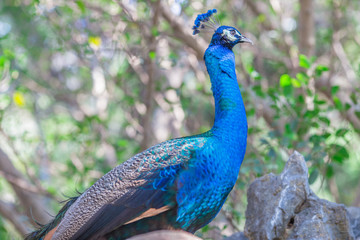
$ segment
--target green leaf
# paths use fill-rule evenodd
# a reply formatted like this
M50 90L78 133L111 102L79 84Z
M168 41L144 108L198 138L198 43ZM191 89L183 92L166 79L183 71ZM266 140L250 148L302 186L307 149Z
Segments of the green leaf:
M291 81L292 85L296 88L300 88L301 87L301 83L296 79L295 78L291 78Z
M309 130L309 128L310 126L306 124L301 124L298 129L297 132L298 135L301 136L305 135Z
M118 141L117 144L119 147L126 147L129 143L130 142L124 139L122 139Z
M349 132L349 130L344 128L337 130L335 134L337 137L344 137L345 134Z
M3 52L4 52L4 56L8 58L10 60L14 59L15 57L15 53L9 49L4 49Z
M326 169L326 176L327 178L331 178L334 174L335 173L334 169L332 165L328 165Z
M256 94L258 96L263 98L265 97L265 93L263 91L261 87L261 85L256 85L252 87L252 89Z
M340 100L336 95L335 97L334 95L333 100L335 106L338 110L342 110L343 108L342 104Z
M327 101L323 100L314 100L314 103L319 105L323 105L327 103Z
M331 155L332 160L339 163L343 163L343 161L349 158L349 154L346 148L345 147L338 144L332 144L328 147L330 147L329 152L330 152L332 156Z
M291 77L287 74L283 74L280 78L280 86L283 87L290 86L291 84Z
M205 233L209 231L210 229L209 225L207 225L205 226L200 230L204 233Z
M345 160L349 158L349 156L348 152L346 148L343 147L339 149L336 153L335 155L334 153L333 159L337 162L341 163Z
M317 122L313 122L312 121L311 126L315 128L319 128L319 124Z
M355 115L358 116L356 117L360 119L360 112L359 111L355 111Z
M126 32L125 35L126 41L130 41L131 39L131 34L128 32Z
M308 180L309 184L310 184L314 183L317 178L319 174L318 170L316 169L314 169L311 173Z
M337 85L331 87L331 94L334 95L339 91L339 86L335 86Z
M309 76L306 74L302 72L296 74L296 78L302 83L307 84L309 79Z
M266 18L266 15L264 14L259 14L256 20L257 20L258 23L262 23L265 22Z
M308 118L311 119L315 117L319 114L319 110L317 109L313 109L315 110L307 110L304 115L304 118Z
M155 26L151 28L151 32L154 37L159 36L158 28L159 27Z
M353 103L356 104L358 103L357 98L355 93L351 93L350 97Z
M351 108L351 104L347 103L345 103L345 107L344 110L346 111L350 109Z
M48 192L52 194L56 194L58 189L53 186L49 186L47 189Z
M254 116L256 112L257 111L253 108L250 109L246 111L246 115L247 117ZM250 129L249 127L249 131L250 133Z
M291 85L287 86L284 87L284 91L283 91L285 96L289 98L291 98L293 94L293 86Z
M149 54L150 59L154 60L156 57L156 52L154 51L150 51Z
M299 60L299 66L305 68L305 69L309 69L311 65L309 60L305 55L301 54L300 53Z
M329 71L329 68L326 66L322 65L318 65L315 70L315 74L318 78L319 77L321 76L323 72L328 71Z
M319 119L322 123L323 121L328 127L330 124L330 120L326 117L319 117Z
M0 68L2 68L9 62L10 62L7 57L3 56L0 56Z
M326 139L330 137L332 135L329 133L325 133L321 136L325 139Z
M263 145L270 146L270 144L265 138L261 138L260 140L260 144Z
M78 7L81 11L83 14L84 14L86 10L86 6L83 1L79 0L75 1Z
M305 103L305 99L303 95L299 95L297 101L299 104L304 104ZM302 109L297 108L296 110L295 108L295 111L300 113L301 112L304 110Z

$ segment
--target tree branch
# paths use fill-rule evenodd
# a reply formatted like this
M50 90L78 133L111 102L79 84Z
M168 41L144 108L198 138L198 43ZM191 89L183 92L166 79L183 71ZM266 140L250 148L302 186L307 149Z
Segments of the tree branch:
M189 30L185 30L184 26L188 26L179 18L178 18L171 14L172 13L168 10L171 9L167 6L161 1L159 5L159 12L163 17L171 26L173 30L174 34L175 37L180 40L185 44L195 50L197 58L202 61L207 44L204 43L204 40L200 39L194 39L194 38L191 33L190 27L189 26Z
M263 15L266 17L266 21L263 21L261 24L265 30L269 31L277 28L276 24L270 16L270 15L267 10L269 7L267 4L261 1L245 0L246 5L248 5L250 9L253 13L256 16Z
M24 235L28 233L27 224L24 220L24 217L20 214L17 211L14 205L9 203L3 202L5 201L0 200L0 214L6 219L12 223L12 224L18 232L22 235Z
M314 29L313 7L313 0L300 0L299 25L299 52L307 56L311 56L314 55L315 36Z
M147 34L143 31L143 35L146 39L149 47L148 52L145 53L145 66L143 66L147 69L148 81L145 90L144 102L146 107L146 111L142 119L142 125L144 130L143 134L143 138L140 145L143 150L149 147L151 143L151 138L153 137L153 133L152 129L151 122L153 111L154 104L155 80L156 64L154 60L150 57L150 53L156 53L157 45L156 37L151 32ZM152 3L153 15L151 21L151 28L157 26L159 19L159 15L160 1L156 1L155 3Z
M19 186L20 183L27 182L26 178L16 169L7 155L1 148L0 151L0 169L4 174L5 177L8 181L16 194L25 210L26 214L28 217L30 222L34 225L36 225L34 219L40 223L44 223L50 220L50 216L44 211L44 206L39 196L30 191L29 190ZM17 181L12 181L15 179ZM7 177L10 179L9 181ZM11 178L8 177L11 176Z

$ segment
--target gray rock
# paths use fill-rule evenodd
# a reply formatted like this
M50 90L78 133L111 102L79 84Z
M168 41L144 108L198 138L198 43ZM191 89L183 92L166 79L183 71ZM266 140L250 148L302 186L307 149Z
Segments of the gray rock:
M345 205L334 203L320 199L312 193L304 203L299 212L294 215L294 223L292 229L289 229L289 236L285 239L354 239L354 235L350 224L350 220L347 213Z
M356 239L359 240L360 240L360 208L356 207L347 207L348 214L350 219L351 226Z
M308 171L303 156L296 151L290 157L282 173L278 177L272 173L255 180L250 186L247 193L248 203L246 214L245 234L250 240L283 239L310 239L355 239L356 234L353 230L359 223L359 218L351 218L345 206L320 199L311 191L308 182Z
M248 240L248 239L243 232L238 232L228 237L224 238L224 240Z

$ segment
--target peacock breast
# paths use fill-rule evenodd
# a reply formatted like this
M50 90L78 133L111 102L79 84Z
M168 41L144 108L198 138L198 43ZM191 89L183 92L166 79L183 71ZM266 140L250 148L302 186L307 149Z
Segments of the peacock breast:
M196 157L187 171L181 174L179 181L181 184L181 188L177 194L178 210L178 215L177 220L184 230L193 232L210 222L217 214L220 210L236 181L240 164L232 160L238 156L223 145L219 143L217 139L213 139L208 141L201 150L197 152Z
M194 184L202 183L201 187L207 191L212 192L222 198L222 195L227 195L231 190L237 179L243 155L240 147L236 145L215 137L209 139L202 149L197 152L195 161L191 163L194 170L193 176L197 176L199 178Z

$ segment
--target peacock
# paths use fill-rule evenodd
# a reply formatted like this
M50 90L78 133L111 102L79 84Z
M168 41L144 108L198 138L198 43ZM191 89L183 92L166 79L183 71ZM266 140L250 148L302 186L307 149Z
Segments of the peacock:
M78 240L83 239L125 239L134 235L156 230L183 230L193 233L210 222L218 213L236 182L241 164L245 155L248 129L245 108L237 81L235 69L235 59L232 48L239 43L253 43L232 26L220 26L214 18L217 9L213 9L197 16L193 30L194 35L204 30L210 30L214 32L210 44L205 53L204 60L210 77L215 105L215 118L213 127L208 131L202 134L169 140L156 145L136 155L113 169L105 175L78 197L71 198L55 217L53 221L29 235L26 239Z

